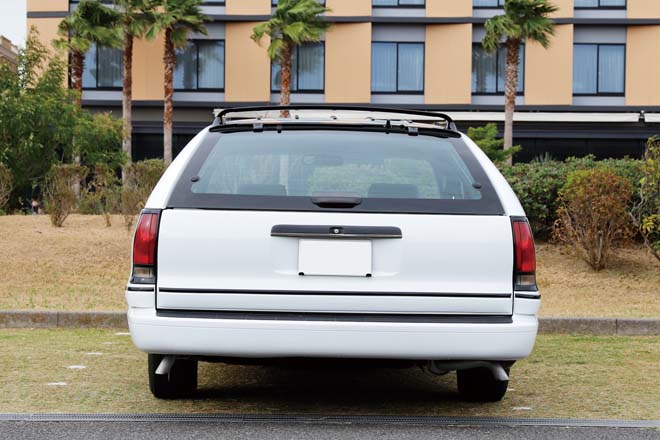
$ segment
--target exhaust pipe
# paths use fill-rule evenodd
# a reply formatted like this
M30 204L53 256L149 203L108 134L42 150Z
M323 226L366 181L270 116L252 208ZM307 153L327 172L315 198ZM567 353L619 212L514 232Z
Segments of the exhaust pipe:
M156 375L168 375L170 372L173 366L175 361L175 357L173 356L164 356L160 363L159 364L155 372Z
M502 365L500 363L484 361L440 361L432 360L424 364L424 369L435 375L442 375L446 374L450 371L478 368L486 368L490 370L496 380L501 381L508 381L509 377Z

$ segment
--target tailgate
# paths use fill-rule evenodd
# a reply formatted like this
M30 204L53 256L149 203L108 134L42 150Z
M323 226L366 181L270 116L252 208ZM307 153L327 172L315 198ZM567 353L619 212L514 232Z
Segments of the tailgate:
M263 312L369 313L401 314L511 314L513 255L511 224L507 216L342 213L168 209L163 211L160 225L158 251L157 304L158 309ZM337 237L297 234L272 234L275 226L286 226L283 230L322 231L337 232ZM369 232L400 230L400 237ZM344 231L365 231L350 238Z

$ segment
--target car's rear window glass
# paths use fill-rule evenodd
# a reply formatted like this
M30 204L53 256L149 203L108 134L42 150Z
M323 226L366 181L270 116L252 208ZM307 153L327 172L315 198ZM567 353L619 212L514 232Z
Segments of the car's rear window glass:
M311 202L311 198L330 194L334 196L359 197L363 201L349 211L413 212L442 212L447 210L441 206L454 203L458 211L470 201L481 209L490 205L484 192L485 175L460 139L353 131L311 131L212 133L193 159L174 193L170 204L174 206L228 209L269 209L324 210ZM471 163L472 171L466 160Z

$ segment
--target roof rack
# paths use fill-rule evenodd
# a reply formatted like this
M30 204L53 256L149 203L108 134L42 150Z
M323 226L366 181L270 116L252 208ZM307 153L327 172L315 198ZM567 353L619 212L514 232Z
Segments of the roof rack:
M285 106L277 105L240 107L226 108L217 113L213 126L220 126L225 125L230 121L237 123L244 119L247 123L251 123L255 120L272 119L281 121L288 118L281 118L279 115L275 118L268 116L267 112L284 110L293 111L306 111L349 112L376 113L372 116L366 116L370 119L382 121L407 121L431 124L443 121L446 125L445 130L457 131L456 125L451 117L446 114L427 111L372 106L319 104L294 104ZM237 116L241 113L253 113L242 117ZM259 112L265 112L265 115L258 115ZM335 116L332 117L336 120L341 120ZM294 119L297 123L299 120Z

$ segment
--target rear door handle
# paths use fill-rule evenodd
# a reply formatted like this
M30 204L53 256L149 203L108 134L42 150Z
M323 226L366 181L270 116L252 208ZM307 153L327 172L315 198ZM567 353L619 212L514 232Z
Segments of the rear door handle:
M278 237L320 238L335 239L398 239L402 238L401 228L389 226L354 226L332 225L274 225L271 230L271 236Z

